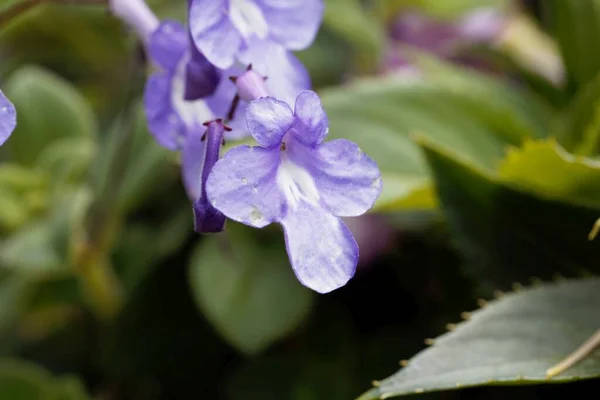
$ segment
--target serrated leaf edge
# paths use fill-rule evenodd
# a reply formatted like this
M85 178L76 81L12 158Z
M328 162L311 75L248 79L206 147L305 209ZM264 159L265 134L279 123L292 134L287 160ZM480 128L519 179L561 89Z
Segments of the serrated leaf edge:
M446 324L446 331L435 338L428 338L424 339L424 344L428 347L435 346L438 339L452 332L462 325L470 320L473 315L480 312L485 308L499 301L505 297L515 295L525 291L536 290L543 286L557 285L569 281L584 280L598 278L597 276L591 276L584 273L582 277L567 279L559 274L554 274L552 281L544 281L537 277L531 277L529 287L518 282L514 282L511 286L512 291L506 292L499 290L495 290L492 298L488 300L481 298L476 300L477 307L471 311L463 311L460 315L461 320L459 322ZM516 377L516 381L520 381L524 384L542 382L538 379L528 382L528 377L520 375ZM560 376L548 376L546 379L548 383L558 383L561 381ZM377 396L378 399L383 400L396 396L395 394L389 393L382 393ZM486 385L501 384L507 384L503 381L490 379L485 383ZM399 365L404 368L410 364L410 360L403 359L399 361ZM357 400L368 400L373 397L365 397L373 388L356 399ZM373 380L372 384L375 389L380 386L383 380ZM418 394L426 392L424 388L414 389L414 394ZM468 387L473 386L456 382L456 388ZM578 379L570 377L567 381L572 382Z

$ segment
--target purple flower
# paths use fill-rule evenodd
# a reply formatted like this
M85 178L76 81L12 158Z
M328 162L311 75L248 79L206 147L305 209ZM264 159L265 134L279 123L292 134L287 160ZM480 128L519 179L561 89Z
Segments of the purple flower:
M16 126L16 111L13 105L4 95L0 90L0 146L3 145L10 136Z
M213 64L222 69L228 68L235 64L237 59L244 58L243 54L257 42L266 41L276 43L285 50L299 50L307 48L314 40L322 19L324 6L321 0L192 0L190 10L190 25L194 42L198 48ZM264 58L271 58L270 54Z
M225 222L225 216L217 210L208 202L206 194L206 181L211 170L218 159L225 130L229 129L223 123L221 118L204 124L207 129L203 132L198 129L188 131L182 153L182 172L184 184L190 198L196 199L193 204L195 231L199 233L215 233L223 230Z
M317 94L311 91L304 91L297 95L294 112L287 104L272 97L264 97L250 103L246 112L247 126L259 147L240 146L231 150L216 163L206 182L207 195L211 204L229 218L258 228L277 222L283 226L288 254L295 273L302 284L318 292L325 293L344 285L354 274L358 260L358 247L351 233L339 217L361 215L371 207L381 191L382 184L377 164L367 156L352 142L340 139L323 143L328 131L328 121Z
M254 43L251 47L245 47L241 54L235 49L237 63L230 64L227 69L217 69L193 43L190 31L175 21L159 22L142 0L110 0L113 12L134 28L145 44L151 61L158 69L147 81L144 96L144 106L150 131L161 146L182 152L182 176L189 197L194 203L196 230L200 232L216 232L223 229L224 217L207 202L205 182L218 157L224 134L227 139L236 139L248 135L244 119L247 102L255 99L247 97L250 92L246 92L238 99L236 86L223 76L238 76L243 73L247 64L253 64L256 73L269 78L260 94L270 94L287 101L293 101L299 92L310 87L310 79L302 64L278 42L261 40L255 37L246 37L245 44ZM265 15L277 10L280 6L267 5ZM218 117L232 116L226 128ZM286 18L286 5L277 18ZM243 12L247 6L237 9L237 3L232 9ZM211 119L204 134L203 124ZM202 21L203 26L210 22Z
M160 22L143 0L109 0L109 6L113 13L135 29L138 37L145 43L151 62L161 70L153 74L147 82L144 97L145 109L148 121L149 129L161 146L173 150L179 149L187 129L193 129L212 118L212 114L205 104L197 100L210 95L215 91L220 79L220 73L192 44L188 33L179 22L169 21Z
M224 71L216 70L202 54L195 49L181 24L171 21L164 21L151 36L149 48L150 58L163 69L152 75L147 83L144 97L146 113L150 131L161 145L172 150L180 148L187 129L194 129L205 121L220 117L226 117L236 94L236 87L227 79L219 79L228 76L237 76L244 72L245 64L237 64ZM285 101L293 101L300 91L310 88L310 79L306 70L293 54L269 42L260 43L245 54L245 62L253 65L253 69L268 78L267 86L271 94ZM238 139L248 135L244 120L246 101L240 101L233 119L227 123L233 129L225 135L229 139ZM276 55L267 61L263 55L268 53Z
M231 67L224 72L223 76L238 76L242 74L248 65L252 65L252 69L257 73L266 78L266 85L271 95L290 104L294 102L296 97L300 92L311 88L311 82L307 71L297 58L290 52L273 42L263 41L257 43L245 53L240 62ZM231 102L237 92L236 87L227 80L223 79L212 96L206 99L207 104L215 116L224 116L228 113ZM233 139L237 139L248 135L245 120L245 110L247 106L247 99L241 99L233 120L227 121L232 130L227 137Z
M145 43L151 60L160 70L152 75L147 82L144 99L149 128L159 144L171 150L181 149L187 130L198 128L204 121L227 116L236 93L235 86L220 77L241 74L248 64L253 64L256 71L269 78L268 86L271 94L285 101L293 101L299 92L311 88L310 79L306 70L293 54L277 43L249 37L247 43L255 43L236 58L239 62L230 64L227 70L217 69L193 43L190 32L177 22L167 21L160 23L143 0L110 0L109 5L112 12L134 28L141 40ZM243 118L246 102L242 101L238 106L238 117L227 123L234 129L225 136L233 140L247 135ZM275 20L289 17L291 3L283 7L265 3L265 16L281 10ZM247 10L246 5L240 8L237 0L231 7L235 10ZM210 21L199 21L199 26L206 26ZM316 32L320 20L319 16L314 28ZM190 7L195 7L196 2L190 1ZM212 5L221 3L217 1L210 1Z
M160 67L161 71L156 72L148 79L144 95L144 104L150 132L154 135L158 143L164 147L173 150L180 149L188 130L198 129L204 122L213 119L213 114L202 99L215 91L220 79L220 73L215 67L211 65L201 53L192 50L188 35L182 25L173 21L163 21L152 34L149 41L148 51L152 61Z
M502 13L492 8L483 8L471 12L456 20L452 21L439 20L417 12L404 12L398 17L391 30L390 35L393 40L388 52L385 68L392 69L410 67L410 61L405 57L403 45L410 45L448 59L459 62L468 63L472 60L465 60L459 57L461 46L477 44L485 44L493 42L500 34L504 28L506 19Z

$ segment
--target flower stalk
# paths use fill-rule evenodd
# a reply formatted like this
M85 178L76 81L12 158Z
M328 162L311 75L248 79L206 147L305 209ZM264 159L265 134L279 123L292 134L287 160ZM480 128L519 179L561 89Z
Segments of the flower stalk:
M126 96L120 127L113 132L113 137L108 140L115 140L114 151L100 153L100 157L109 157L106 170L100 178L100 184L96 183L97 189L97 195L90 209L85 237L76 245L74 258L75 270L79 276L86 296L91 307L100 320L112 320L118 313L122 304L123 291L122 286L110 263L110 255L116 233L120 224L121 216L117 214L118 198L122 183L127 167L134 136L135 94L139 92L139 87L143 81L145 59L142 51L136 51L133 55L130 64L131 85ZM104 165L101 161L98 165ZM137 48L141 47L140 43Z

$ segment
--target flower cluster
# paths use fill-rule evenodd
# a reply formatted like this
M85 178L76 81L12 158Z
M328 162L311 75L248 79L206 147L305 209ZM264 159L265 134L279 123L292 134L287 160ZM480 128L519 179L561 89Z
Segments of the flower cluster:
M340 218L361 215L373 205L382 188L379 167L353 143L342 139L324 142L328 132L328 119L317 94L311 90L309 75L292 51L307 48L313 41L321 23L324 5L320 0L189 0L187 27L175 21L159 21L142 0L111 0L111 11L133 28L144 43L155 71L147 81L144 100L149 129L158 143L168 149L181 151L183 181L193 205L196 232L205 233L223 231L226 217L259 229L274 222L282 225L291 264L298 279L313 290L324 293L342 286L353 276L358 260L358 248L352 235ZM225 140L236 140L250 135L258 146L236 146L220 158L220 149Z

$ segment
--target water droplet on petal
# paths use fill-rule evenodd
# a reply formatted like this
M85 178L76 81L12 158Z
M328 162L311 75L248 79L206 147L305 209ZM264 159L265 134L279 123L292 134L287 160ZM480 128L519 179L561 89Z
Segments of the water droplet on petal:
M250 214L249 217L251 224L256 225L260 223L263 219L264 218L263 214L259 211L259 209L255 207Z

